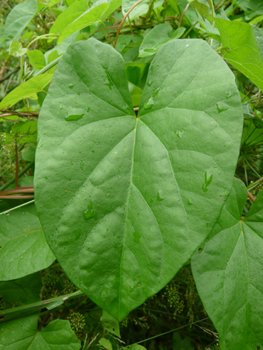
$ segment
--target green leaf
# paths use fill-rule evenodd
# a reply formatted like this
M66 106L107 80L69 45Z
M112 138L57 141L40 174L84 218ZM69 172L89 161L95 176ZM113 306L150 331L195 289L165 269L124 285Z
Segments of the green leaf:
M169 23L165 23L157 25L153 28L153 29L148 32L142 42L141 47L140 45L139 56L142 57L146 57L156 53L162 45L172 39L178 38L183 35L184 31L185 33L185 28L181 27L174 31L172 27Z
M253 13L253 17L257 15L263 14L263 4L261 1L255 0L235 0L236 4L243 10L248 14Z
M262 90L263 88L263 62L259 51L254 33L252 26L246 23L240 22L236 22L219 19L215 19L216 25L219 30L221 35L222 45L228 49L224 51L223 58L230 63L242 73L246 76L255 84Z
M46 63L44 55L40 50L32 50L27 52L27 55L29 59L30 63L35 69L40 70L45 67Z
M130 346L127 348L130 350L146 350L146 348L142 346L137 344L134 344Z
M32 143L30 143L25 146L25 147L22 151L22 159L25 161L29 162L33 162L35 158L35 156L36 146Z
M207 243L203 251L192 256L192 268L198 291L207 312L214 324L219 334L220 342L220 348L226 350L248 350L261 348L263 344L263 335L257 330L263 328L263 291L262 286L263 274L262 270L263 260L262 254L263 246L262 232L263 222L263 190L258 195L248 214L244 220L240 219L241 215L233 222L232 226L222 230ZM237 188L230 194L232 204L228 206L228 210L235 217L237 212L245 202L247 195L244 184L240 180ZM238 188L243 197L236 198L233 194L237 192ZM223 214L221 219L223 223L224 218Z
M8 350L28 350L26 349L35 350L58 350L78 350L81 348L81 344L73 332L70 327L69 321L61 320L56 320L50 323L39 332L37 328L38 318L38 314L31 316L8 322L0 325L0 348Z
M140 3L133 9L129 15L130 20L134 20L134 19L147 13L147 12L149 8L149 1L147 0L145 0ZM129 10L137 1L135 0L123 0L122 3L122 10L124 16ZM162 5L164 0L154 1L154 5L153 7L154 9Z
M32 97L32 94L36 93L43 90L46 85L50 82L52 78L52 74L51 74L46 73L41 75L33 77L16 88L14 89L1 101L0 106L0 110L2 109L9 108L15 104L22 99L24 99Z
M173 336L173 350L194 350L194 349L191 344L191 339L188 337L183 338L185 339L181 339L181 337L179 333L174 333Z
M108 350L112 350L112 345L110 341L104 338L101 338L99 341L99 342L103 347L104 348Z
M50 30L50 33L61 33L57 43L59 44L69 36L75 32L99 21L104 13L109 9L109 5L106 0L101 0L96 2L93 6L86 10L81 1L82 0L77 0L69 6L56 20Z
M147 76L147 73L149 65L145 63L139 62L130 62L125 64L125 68L128 81L134 84L139 86L143 77L146 73Z
M128 81L128 86L132 101L132 106L135 107L139 106L142 94L142 89L141 89L137 86L129 82Z
M209 235L206 240L209 240L219 232L231 227L235 225L236 221L240 219L246 202L247 194L247 190L245 186L241 182L241 181L234 177L232 188L228 196L225 201L224 205L222 208L221 213L212 231Z
M22 278L11 281L4 282L0 282L0 295L2 298L3 302L14 303L18 306L28 303L38 301L41 288L42 287L41 278L39 274L33 274Z
M17 57L19 57L23 55L27 52L27 49L26 48L22 48L22 44L20 42L16 41L12 41L10 45L9 50L10 55Z
M37 1L38 0L27 0L22 3L17 5L16 5L8 15L6 19L4 31L5 31L5 36L7 40L18 40L23 31L34 16L38 8Z
M61 33L63 29L64 29L74 21L80 16L87 10L87 7L82 4L84 3L80 0L76 0L65 10L59 15L55 21L50 29L50 33Z
M263 28L259 28L259 27L253 25L253 28L256 41L262 60L263 58Z
M196 0L192 1L191 0L191 4L201 16L204 19L208 17L209 15L209 8L205 5L201 3Z
M23 212L17 211L11 211L9 214L0 216L0 280L3 281L19 278L46 268L52 264L55 258L46 242L38 217L27 212L27 207L23 207Z
M49 244L69 278L96 303L118 320L122 320L128 313L167 284L205 238L213 226L231 186L239 150L243 116L239 93L236 87L234 76L225 63L203 40L171 40L160 49L153 60L142 96L138 117L134 114L128 89L123 57L110 46L90 39L72 44L60 60L39 117L39 140L36 158L35 197L40 219ZM71 115L78 116L73 120L68 119Z
M109 332L113 334L114 334L120 338L121 337L120 335L119 324L117 320L115 319L104 310L103 309L103 314L100 320L101 320L103 327Z

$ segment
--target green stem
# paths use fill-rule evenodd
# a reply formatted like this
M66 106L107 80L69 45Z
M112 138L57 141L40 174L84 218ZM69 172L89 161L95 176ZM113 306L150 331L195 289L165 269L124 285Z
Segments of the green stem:
M186 37L187 37L187 36L196 25L197 24L200 22L196 21L192 26L182 37L182 39Z
M211 8L212 10L212 18L213 16L212 26L214 26L215 22L214 20L215 16L215 11L214 7L213 0L208 0ZM212 48L213 42L213 38L211 38L210 41L210 45Z
M78 290L78 291L72 293L46 300L22 306L4 310L0 310L0 323L21 317L23 317L30 314L35 313L40 310L46 308L49 310L53 309L63 304L67 300L83 296L85 296L85 295L82 291Z
M7 214L12 211L24 206L25 206L34 202L34 200L30 200L32 201L29 201L20 205L5 211L1 213L0 214L1 215Z
M115 40L113 46L115 48L117 43L118 37L120 33L122 27L125 21L129 14L137 5L143 1L144 0L138 0L128 11L123 18L120 24L116 34Z
M19 79L19 83L17 84L21 85L23 75L24 63L24 55L25 57L24 53L20 58L20 68Z
M34 75L37 76L43 74L55 65L56 65L62 56L60 56L54 60L43 68L36 74Z
M59 36L58 35L51 33L49 34L45 34L38 37L32 40L26 47L26 48L30 47L33 43L40 39L55 39ZM49 38L49 36L54 36L51 38Z
M123 350L129 348L133 345L134 345L148 341L153 339L170 333L175 332L179 330L187 327L204 321L210 318L208 317L206 318L205 318L201 320L191 323L188 324L183 326L166 332L152 337L150 338L145 339L133 344L131 344L127 346L121 348L120 350Z

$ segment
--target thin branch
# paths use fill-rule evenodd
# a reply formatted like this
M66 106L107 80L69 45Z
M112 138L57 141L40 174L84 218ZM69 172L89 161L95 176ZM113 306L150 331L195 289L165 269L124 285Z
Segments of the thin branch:
M18 182L18 156L17 143L17 139L15 136L15 148L16 164L15 179L15 187L17 188L19 187Z
M129 14L137 5L143 1L144 0L138 0L128 11L123 18L121 22L117 31L113 47L115 48L117 43L118 37L120 33L122 27L125 21Z
M178 26L178 28L181 27L182 21L184 16L190 5L189 3L188 3L185 8L181 16Z
M256 199L256 196L255 198L248 190L248 194L249 200L250 198L253 203Z

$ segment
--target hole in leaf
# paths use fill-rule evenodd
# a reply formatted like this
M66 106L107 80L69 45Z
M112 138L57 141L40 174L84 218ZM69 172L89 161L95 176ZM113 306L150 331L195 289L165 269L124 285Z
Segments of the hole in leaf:
M260 350L262 348L259 346L257 346L257 350Z

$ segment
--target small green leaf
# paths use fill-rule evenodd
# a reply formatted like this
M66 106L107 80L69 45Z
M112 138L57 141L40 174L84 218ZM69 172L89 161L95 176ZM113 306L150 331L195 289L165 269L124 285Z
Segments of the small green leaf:
M247 77L262 90L263 88L263 62L257 44L254 32L253 27L247 23L241 22L228 21L220 19L215 19L216 25L220 32L223 47L225 47L228 49L223 51L223 57L236 68Z
M56 20L50 30L50 33L61 33L57 43L59 44L69 36L75 32L99 21L107 9L108 11L109 5L106 0L100 0L93 4L93 6L86 10L81 0L77 0L69 6Z
M27 207L25 207L23 212L17 211L11 211L9 214L0 216L0 281L5 281L22 277L46 268L52 264L55 258L46 242L38 217L27 212Z
M0 324L0 348L4 350L35 350L39 349L48 350L78 350L81 348L81 344L73 332L70 327L69 321L61 320L56 320L50 323L38 333L37 327L39 314L35 315L26 317Z
M172 39L179 38L184 33L185 29L185 28L181 27L174 31L173 30L172 26L168 23L164 23L162 24L156 25L153 29L148 32L142 42L141 47L140 45L139 56L142 57L146 57L151 55L157 52L161 46L167 42Z
M26 48L22 48L22 44L20 42L16 41L12 41L10 45L9 50L10 55L17 57L19 57L23 55L27 52L27 49Z
M112 345L110 341L104 338L101 338L99 341L99 342L104 348L108 350L112 350Z
M192 258L192 269L198 291L207 312L214 324L219 334L221 348L225 350L248 350L261 348L263 344L263 336L258 330L263 328L263 291L262 287L263 273L263 258L262 254L263 246L262 228L263 224L263 190L259 193L248 214L243 221L241 218L242 210L247 197L247 191L243 183L236 179L234 184L235 190L231 192L225 207L227 207L227 214L225 218L226 211L222 211L220 218L222 230L207 242L202 252L196 252Z
M8 15L6 19L4 30L5 32L5 36L7 40L18 40L23 31L34 16L38 8L37 1L38 0L27 0L22 3L17 5L16 5Z
M32 78L22 84L13 90L1 101L0 106L0 110L2 109L9 108L15 104L22 99L28 98L32 97L32 94L34 94L40 91L42 91L45 86L50 82L52 78L52 74L45 73L45 74L40 75Z
M105 311L106 310L103 310L103 314L100 320L101 320L103 327L109 332L114 334L120 338L119 322Z
M252 14L254 18L257 15L262 15L263 13L263 4L261 1L255 0L235 0L236 4L243 10L248 14Z
M22 158L24 161L33 162L35 158L35 156L36 146L32 143L30 143L25 146L25 147L22 151Z
M137 86L129 82L128 81L128 85L129 91L131 95L132 103L133 107L139 107L142 94L142 89L141 89Z
M30 63L35 69L40 70L44 67L45 67L46 63L44 55L40 50L32 50L27 52L27 55L29 59Z
M144 14L146 14L149 8L149 2L148 0L144 0L135 7L129 15L130 20L133 20ZM122 3L122 10L124 16L128 11L136 2L136 0L123 0ZM153 7L154 9L162 5L163 4L163 0L159 1L155 1Z
M190 2L191 4L201 16L204 19L208 17L209 15L209 9L206 5L201 3L196 0L192 0L191 2L188 0L189 4Z
M130 350L148 350L146 348L142 346L137 344L134 344L129 347L127 348Z

